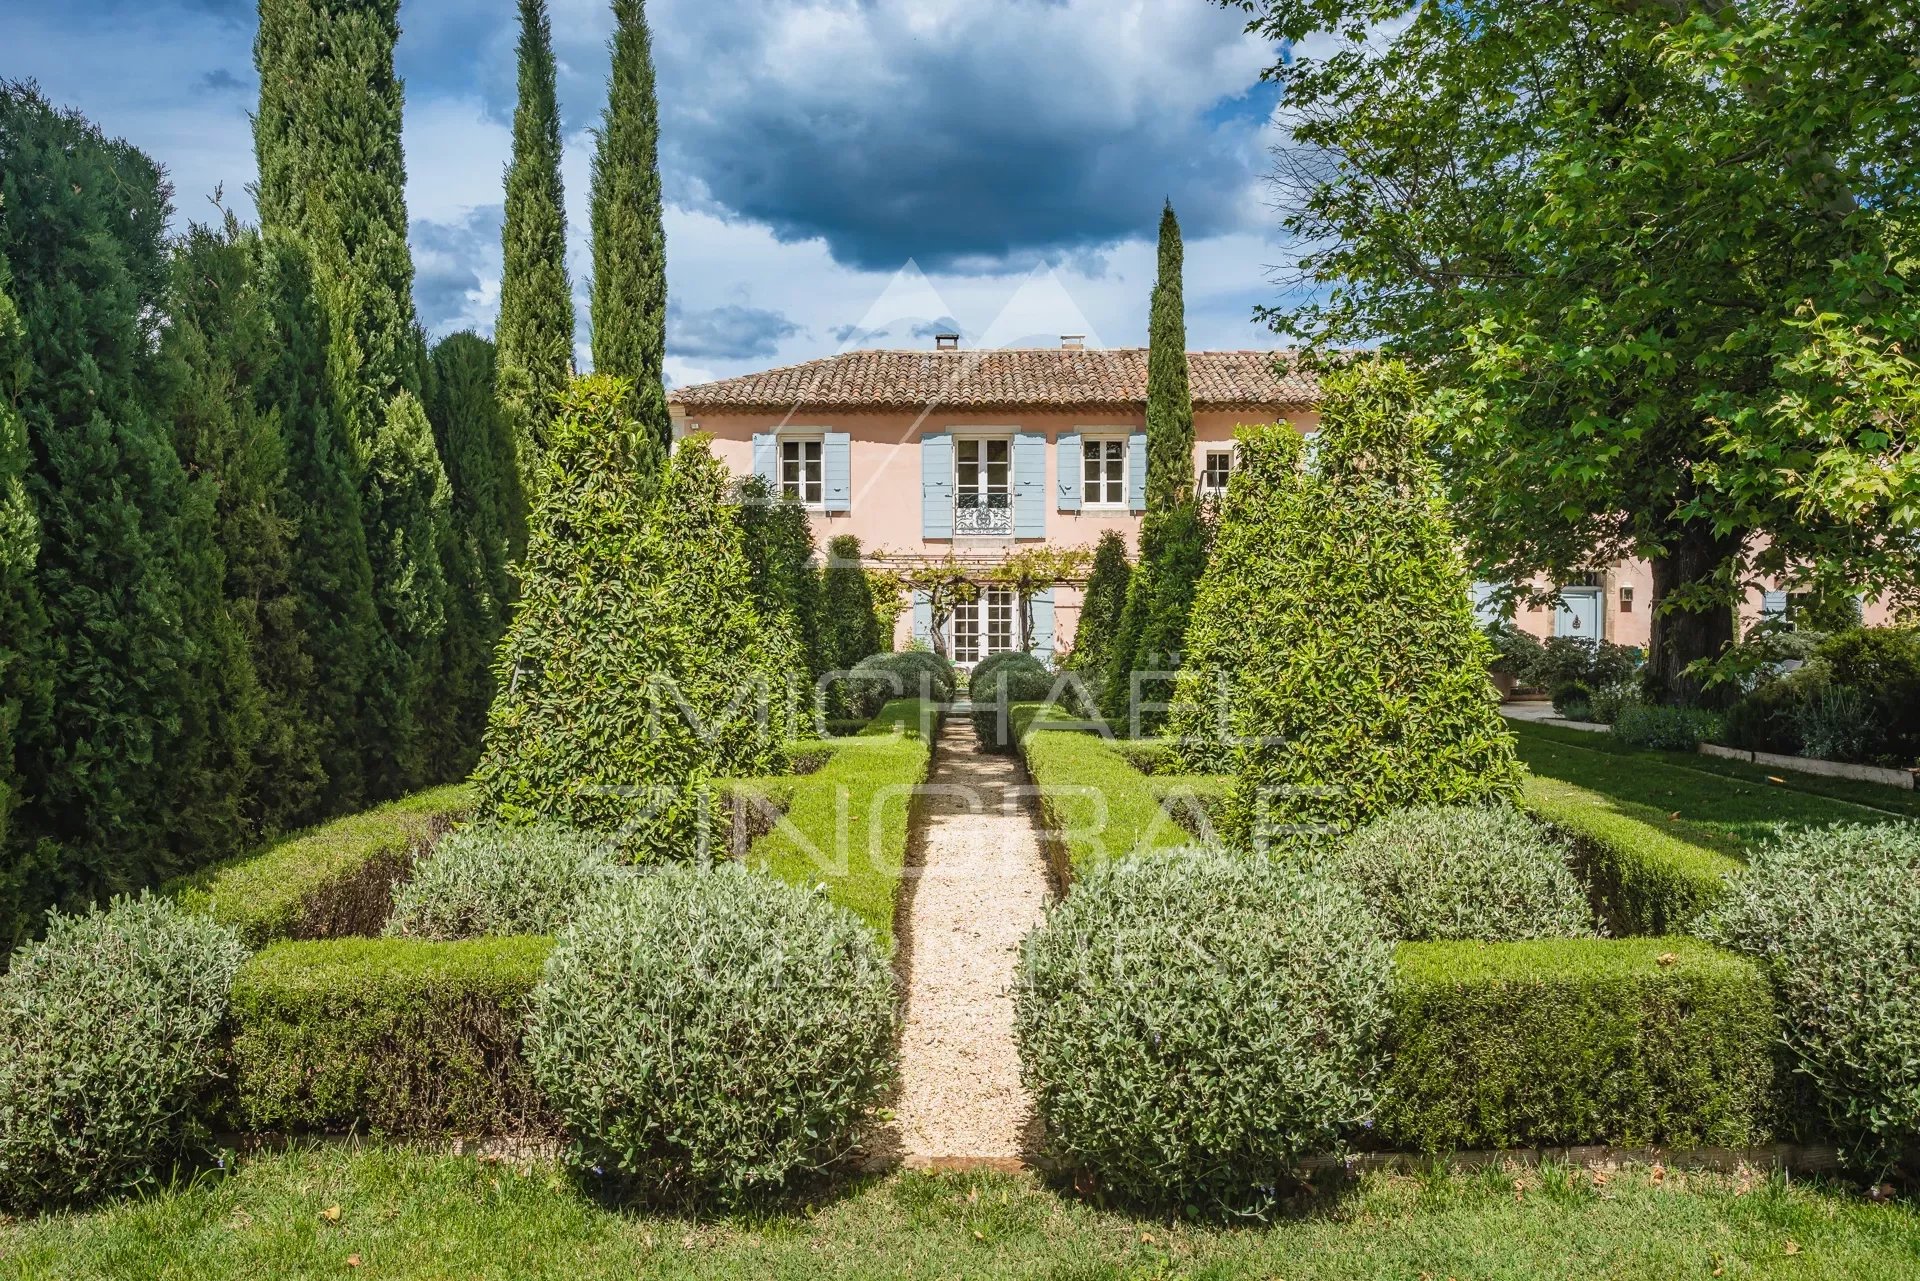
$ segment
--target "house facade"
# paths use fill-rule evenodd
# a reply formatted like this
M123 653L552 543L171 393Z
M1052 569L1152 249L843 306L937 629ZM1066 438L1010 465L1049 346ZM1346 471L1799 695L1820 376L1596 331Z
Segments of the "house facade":
M758 474L808 507L817 546L841 534L856 535L870 564L900 572L951 559L984 573L1023 546L1091 549L1106 530L1118 530L1136 551L1145 491L1146 348L1092 350L1070 335L1056 348L961 349L950 335L930 350L865 350L674 390L669 398L676 434L705 433L719 458L739 476ZM1305 435L1317 430L1318 383L1284 351L1203 351L1188 353L1195 426L1193 473L1201 494L1222 491L1232 470L1237 426L1285 422ZM986 587L942 624L941 646L962 666L1001 650L1028 648L1048 659L1072 646L1085 583L1068 581L1036 595L1025 615L1009 590ZM1646 648L1653 606L1651 568L1642 560L1601 567L1559 586L1556 603L1519 608L1514 621L1539 637L1575 636ZM932 643L933 613L925 599L914 599L897 622L895 644ZM1785 594L1755 590L1742 611L1748 622L1785 608ZM1493 590L1477 583L1477 600Z

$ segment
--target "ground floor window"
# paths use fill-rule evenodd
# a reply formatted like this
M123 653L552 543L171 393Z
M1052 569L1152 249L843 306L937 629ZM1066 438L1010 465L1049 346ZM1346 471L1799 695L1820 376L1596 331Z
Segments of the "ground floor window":
M983 588L974 600L956 605L950 623L950 655L955 664L972 665L990 655L1017 649L1019 640L1015 596L1009 589Z

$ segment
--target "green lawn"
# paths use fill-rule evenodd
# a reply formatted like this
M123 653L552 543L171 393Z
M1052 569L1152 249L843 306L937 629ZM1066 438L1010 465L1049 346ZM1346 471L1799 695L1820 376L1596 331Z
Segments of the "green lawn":
M1778 832L1841 822L1879 822L1920 816L1920 795L1891 787L1793 774L1773 783L1765 768L1694 754L1636 750L1614 743L1610 736L1513 721L1521 760L1539 777L1576 785L1608 798L1618 810L1661 827L1676 836L1736 857Z
M1697 1174L1622 1173L1597 1188L1587 1174L1560 1169L1449 1176L1374 1176L1271 1226L1227 1228L1172 1224L1098 1211L1024 1176L895 1174L780 1215L714 1221L604 1210L579 1197L551 1165L521 1167L389 1149L330 1148L260 1159L224 1181L86 1214L0 1227L0 1276L83 1278L502 1278L755 1277L1338 1278L1781 1277L1868 1281L1920 1276L1920 1211L1910 1201L1883 1206L1820 1184Z

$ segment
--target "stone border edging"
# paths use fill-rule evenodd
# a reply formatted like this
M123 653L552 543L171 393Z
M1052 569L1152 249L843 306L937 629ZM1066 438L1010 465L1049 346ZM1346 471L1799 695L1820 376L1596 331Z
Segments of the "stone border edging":
M1831 761L1815 758L1749 751L1704 742L1697 745L1697 752L1708 756L1750 763L1763 767L1788 770L1807 774L1880 784L1908 790L1916 790L1916 771Z

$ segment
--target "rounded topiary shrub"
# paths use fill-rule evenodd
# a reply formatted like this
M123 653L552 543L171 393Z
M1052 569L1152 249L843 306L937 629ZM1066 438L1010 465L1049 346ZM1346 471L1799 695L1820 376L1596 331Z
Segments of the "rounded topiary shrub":
M893 1079L895 1015L891 970L874 936L854 917L807 890L727 865L708 870L680 866L639 875L592 899L560 937L532 999L526 1051L536 1081L570 1137L574 1160L625 1190L648 1196L736 1201L777 1188L793 1176L827 1166L848 1154Z
M1097 864L1023 945L1016 996L1016 1029L1024 1080L1035 1098L1054 1156L1127 1199L1179 1208L1247 1208L1290 1181L1302 1157L1335 1149L1372 1108L1377 1043L1387 1018L1392 949L1350 887L1304 868L1204 849Z
M957 674L951 662L944 656L923 649L869 655L855 664L847 679L850 702L857 715L871 717L888 701L895 698L924 698L945 703L953 698L958 685Z
M1052 691L1055 678L1046 666L1031 655L1021 651L992 655L975 667L969 678L969 698L975 702L994 701L1004 696L1008 702L1038 701L1047 698Z
M1758 850L1699 928L1710 939L1760 958L1770 971L1781 1005L1782 1022L1796 1072L1813 1085L1830 1129L1856 1163L1873 1174L1920 1146L1920 824L1891 823L1883 825L1842 825L1790 834Z
M161 1182L204 1135L201 1112L221 1068L221 1032L235 975L247 954L235 932L157 898L141 897L76 916L51 915L45 939L21 946L0 982L0 1202L16 1207L74 1202Z
M617 860L607 836L553 823L521 826L485 825L462 827L442 838L394 893L394 908L385 928L386 935L448 941L495 935L553 934L571 920L579 904L610 881L631 872Z
M1594 920L1584 891L1562 852L1525 816L1510 806L1420 806L1390 812L1351 835L1334 856L1334 866L1375 911L1391 937L1407 941L1460 940L1508 941L1594 935Z

